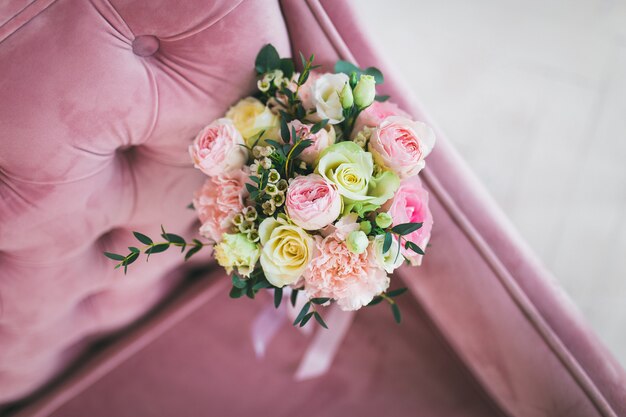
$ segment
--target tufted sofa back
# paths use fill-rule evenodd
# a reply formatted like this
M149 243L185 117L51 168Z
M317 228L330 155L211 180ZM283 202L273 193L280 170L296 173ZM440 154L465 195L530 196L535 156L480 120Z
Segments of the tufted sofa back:
M185 207L203 178L190 164L186 147L202 126L223 114L234 101L251 91L254 84L253 59L261 46L271 41L283 55L289 55L289 41L278 1L192 0L29 0L4 0L0 6L0 310L0 404L26 395L61 370L94 338L123 327L147 311L176 285L184 274L180 271L181 257L173 253L159 257L158 262L138 263L126 277L101 255L104 250L122 251L132 243L130 230L156 235L162 222L172 231L190 236L195 233L194 213Z

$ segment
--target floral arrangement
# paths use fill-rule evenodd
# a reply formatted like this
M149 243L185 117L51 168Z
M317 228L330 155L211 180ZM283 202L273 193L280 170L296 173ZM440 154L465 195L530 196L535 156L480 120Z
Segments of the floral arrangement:
M312 56L307 60L301 53L302 71L297 73L292 58L281 58L273 46L268 44L260 50L255 62L258 92L253 96L242 99L228 110L225 117L214 121L201 130L189 148L193 165L209 177L195 194L191 208L195 209L201 223L199 232L206 242L195 239L189 243L181 236L161 230L164 241L157 242L138 232L133 233L145 248L130 247L127 255L104 253L125 270L144 253L148 256L178 246L188 259L204 247L212 247L215 259L232 277L231 298L253 297L263 289L273 289L276 308L280 305L285 287L290 288L290 301L294 305L302 292L306 300L293 325L303 326L312 318L327 328L319 309L333 302L346 312L387 300L398 323L402 319L395 299L405 288L387 292L391 273L405 261L412 265L419 265L430 236L433 221L428 206L428 195L417 176L434 145L435 135L427 125L415 120L384 96L376 96L376 86L384 81L379 69L371 67L363 70L346 61L338 61L334 73L318 73Z

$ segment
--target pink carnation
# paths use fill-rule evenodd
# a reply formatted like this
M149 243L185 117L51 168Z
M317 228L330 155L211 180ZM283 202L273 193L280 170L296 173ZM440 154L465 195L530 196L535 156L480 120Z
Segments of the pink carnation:
M241 135L229 119L222 118L217 120L210 124L200 131L194 140L193 144L189 146L189 152L195 167L199 169L207 175L214 176L229 172L241 168L246 163L248 156L247 149L243 146L245 143Z
M322 151L331 145L335 143L335 135L334 128L330 125L314 134L310 131L313 125L308 124L304 124L298 120L294 120L288 124L290 133L292 126L295 130L297 135L302 139L311 140L313 143L302 151L298 158L309 164L314 164Z
M400 116L408 118L412 118L410 115L398 107L395 103L387 101L383 102L374 101L373 103L359 114L352 132L352 139L366 126L372 128L376 127L386 118L390 116Z
M434 146L435 138L433 131L425 124L400 116L391 116L384 119L378 127L372 132L369 143L369 149L378 165L394 172L402 179L417 175L425 165L424 159L430 152Z
M247 193L245 185L249 175L242 170L238 170L230 173L209 177L201 188L194 194L193 204L195 209L202 224L199 230L201 235L216 242L220 242L224 233L228 232L232 225L232 221L235 215L242 210L244 206L243 201Z
M390 280L385 271L375 266L373 262L368 262L368 252L357 254L349 251L344 241L339 238L335 233L324 238L317 237L318 254L309 264L305 273L305 292L309 298L328 297L336 300L339 307L345 311L356 310L368 304L373 298L388 288Z
M413 177L403 180L391 203L387 203L386 208L393 219L393 225L411 222L422 223L422 227L416 231L410 234L405 236L406 239L416 244L424 251L430 238L433 224L433 219L428 204L429 195L422 185L419 177ZM411 251L403 248L402 253L412 265L420 265L423 256Z

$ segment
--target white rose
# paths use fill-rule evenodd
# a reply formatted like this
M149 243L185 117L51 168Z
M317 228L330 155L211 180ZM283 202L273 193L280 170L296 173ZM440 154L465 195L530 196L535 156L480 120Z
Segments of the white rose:
M349 79L347 75L342 73L334 74L327 73L320 76L315 82L312 89L312 94L316 109L317 115L320 119L328 119L330 124L338 124L344 120L343 111L340 95L343 90L345 85L349 83Z
M392 235L392 243L388 251L383 253L384 239L384 235L377 235L370 243L368 250L368 258L374 260L375 265L383 269L388 273L393 273L394 270L401 266L404 260L403 255L398 253L400 250L400 246L396 237Z

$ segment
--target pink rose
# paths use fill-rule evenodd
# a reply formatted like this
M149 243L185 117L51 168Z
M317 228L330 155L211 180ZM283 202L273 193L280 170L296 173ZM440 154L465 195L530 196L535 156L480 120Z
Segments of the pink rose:
M399 224L413 222L422 223L422 227L409 235L404 236L406 239L416 244L424 251L430 238L433 224L433 219L428 204L429 193L423 188L419 177L412 177L402 181L400 186L390 204L388 203L384 207L392 217L394 226ZM420 265L422 256L411 250L407 250L403 246L402 253L412 265Z
M195 194L193 201L194 207L202 224L200 228L200 234L209 239L220 242L224 233L228 232L231 227L234 216L242 210L244 206L244 198L247 194L245 184L248 179L248 174L242 170L237 170L229 173L209 177L201 188Z
M424 123L411 120L401 116L391 116L384 119L378 127L372 132L369 143L369 150L372 154L376 163L380 166L395 172L402 179L417 175L425 165L424 159L430 152L434 146L435 138L433 131Z
M335 134L334 129L331 125L327 125L325 128L320 130L315 134L311 133L312 125L302 123L298 120L294 120L288 124L290 132L292 125L295 129L296 133L300 138L305 139L312 140L312 145L304 149L298 158L309 164L314 164L322 151L335 142Z
M229 119L223 118L215 121L201 130L194 140L193 144L189 148L189 152L196 167L209 176L214 176L229 172L241 168L246 162L248 158L248 154L247 149L243 146L245 143L241 135Z
M313 93L313 87L315 83L321 74L314 71L311 71L307 80L300 88L298 91L298 96L302 102L302 106L307 110L313 110L316 108ZM295 88L293 91L295 92Z
M395 103L387 101L383 102L374 101L371 105L361 112L357 118L355 125L352 132L352 139L366 126L372 128L376 127L386 118L390 116L401 116L411 119L410 115L398 107Z
M297 177L291 181L287 191L285 205L287 214L294 223L305 230L315 230L320 229L332 223L340 214L342 207L341 197L334 185L328 182L318 174L310 174L310 175Z
M388 288L390 280L385 271L375 266L368 259L368 251L358 254L351 252L347 247L345 242L335 234L323 238L317 237L317 244L318 254L308 265L304 275L305 279L305 292L308 298L327 297L336 300L339 307L345 311L357 310L366 305L376 296Z

